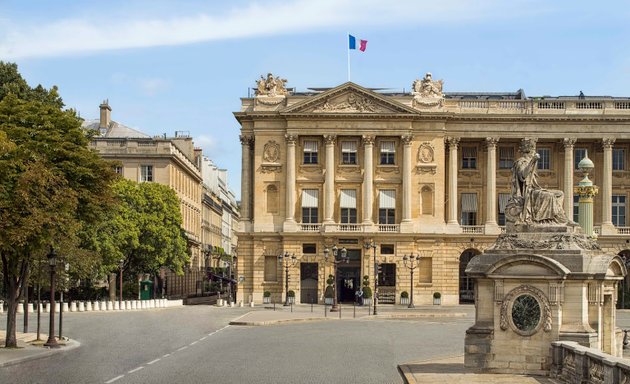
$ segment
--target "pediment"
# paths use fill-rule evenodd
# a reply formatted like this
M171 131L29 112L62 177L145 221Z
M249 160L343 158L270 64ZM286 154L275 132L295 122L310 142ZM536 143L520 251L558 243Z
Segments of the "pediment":
M486 273L489 276L511 276L520 277L527 276L536 277L534 276L545 277L554 276L562 278L571 272L567 268L555 260L539 255L530 255L520 254L501 259L489 267Z
M410 107L393 100L389 100L387 97L350 82L348 82L311 98L295 104L281 111L282 114L321 114L325 115L348 114L417 114L418 112Z

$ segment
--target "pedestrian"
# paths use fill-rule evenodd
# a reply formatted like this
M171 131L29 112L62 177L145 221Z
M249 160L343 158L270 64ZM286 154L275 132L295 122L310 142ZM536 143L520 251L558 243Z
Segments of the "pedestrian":
M355 292L356 301L358 305L363 305L363 292L361 288Z

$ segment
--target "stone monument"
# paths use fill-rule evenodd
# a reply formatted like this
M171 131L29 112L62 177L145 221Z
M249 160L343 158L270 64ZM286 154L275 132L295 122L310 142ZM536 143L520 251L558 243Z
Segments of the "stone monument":
M500 235L494 245L482 254L475 257L468 265L466 273L475 280L475 297L476 315L474 325L465 332L465 366L483 372L537 374L548 374L551 362L551 342L561 340L572 341L617 356L622 354L622 332L615 327L615 305L617 298L617 285L627 272L620 256L604 253L593 237L585 234L581 227L567 218L562 206L563 195L561 191L542 188L537 181L537 156L534 139L524 139L520 145L521 157L515 161L512 170L512 195L506 207L506 232Z

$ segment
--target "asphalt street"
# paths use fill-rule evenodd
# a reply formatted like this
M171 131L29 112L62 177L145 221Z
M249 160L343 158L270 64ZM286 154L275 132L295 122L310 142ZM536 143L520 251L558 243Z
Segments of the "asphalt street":
M464 332L473 322L472 310L468 310L469 316L464 318L426 319L375 319L333 320L257 327L229 326L228 322L248 312L250 308L220 308L205 306L161 309L152 311L112 313L67 313L64 319L64 333L82 342L79 348L45 358L0 369L0 383L286 383L402 383L396 367L400 363L428 358L457 355L463 353ZM6 315L0 318L3 328Z

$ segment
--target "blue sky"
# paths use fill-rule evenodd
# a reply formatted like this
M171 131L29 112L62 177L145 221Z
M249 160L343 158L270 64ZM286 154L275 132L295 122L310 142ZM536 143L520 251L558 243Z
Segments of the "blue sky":
M630 96L630 7L626 1L480 1L458 0L425 1L417 0L377 1L320 0L276 1L96 1L0 0L0 60L17 62L24 77L32 84L57 85L68 107L76 108L84 118L98 118L98 103L109 98L113 119L152 135L188 130L199 147L218 165L229 170L230 187L240 197L240 159L239 126L232 114L260 75L271 72L288 80L287 86L298 88L335 86L347 81L347 32L369 41L366 53L352 52L352 81L364 86L409 90L413 80L430 71L435 79L444 79L444 91L514 91L522 87L528 96L553 95L577 95L581 89L587 95Z

